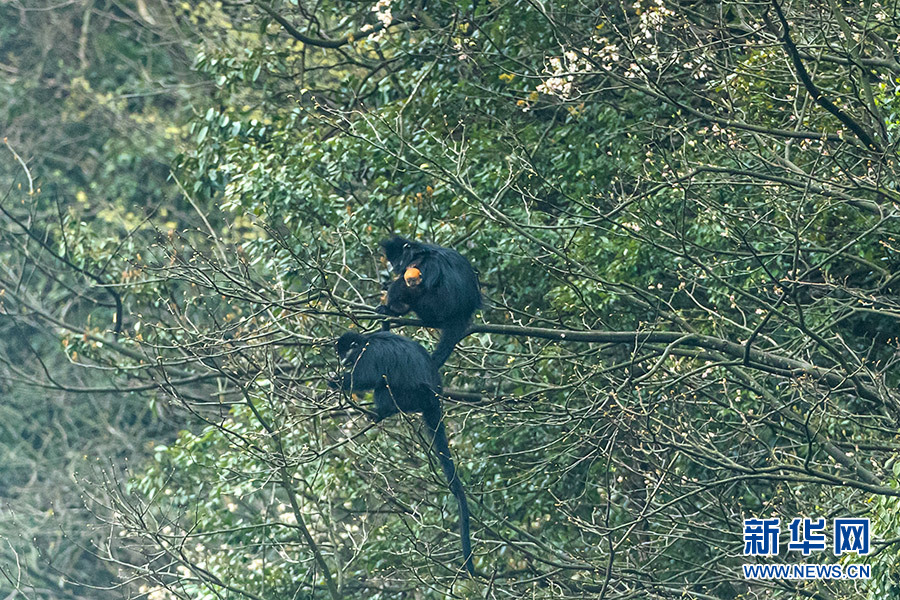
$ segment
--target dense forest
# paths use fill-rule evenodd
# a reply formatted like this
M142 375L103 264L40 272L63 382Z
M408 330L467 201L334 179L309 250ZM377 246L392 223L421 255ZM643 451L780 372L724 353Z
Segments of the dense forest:
M900 3L895 0L617 1L474 0L1 0L0 5L0 548L0 599L585 599L726 600L749 599L881 600L900 596ZM462 569L458 507L420 419L409 412L372 422L373 395L333 385L348 367L335 352L335 340L347 331L371 333L387 326L433 350L441 334L422 314L385 315L375 311L394 274L378 242L394 234L456 250L477 270L483 300L465 335L441 369L443 424L471 514L473 577ZM745 566L771 563L864 567L868 577L748 579ZM832 522L843 517L870 520L869 552L832 551ZM780 519L779 551L750 553L746 521ZM826 550L798 551L796 518L810 541L816 520L827 521Z

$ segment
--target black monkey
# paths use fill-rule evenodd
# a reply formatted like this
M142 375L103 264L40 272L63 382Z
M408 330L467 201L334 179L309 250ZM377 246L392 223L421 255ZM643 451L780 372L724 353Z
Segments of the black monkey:
M337 341L337 353L345 370L340 382L329 384L347 391L374 391L376 423L399 412L420 414L429 431L433 447L451 490L458 501L462 550L465 568L470 575L474 575L469 527L469 511L464 491L451 457L440 405L441 380L437 368L424 347L411 339L388 332L381 332L365 335L347 331Z
M473 314L482 304L478 278L470 263L460 254L454 250L440 246L413 241L397 236L379 242L393 271L400 276L388 286L385 303L376 309L380 314L400 316L412 311L420 318L425 326L442 329L441 337L431 356L438 368L447 360L456 345L465 335Z

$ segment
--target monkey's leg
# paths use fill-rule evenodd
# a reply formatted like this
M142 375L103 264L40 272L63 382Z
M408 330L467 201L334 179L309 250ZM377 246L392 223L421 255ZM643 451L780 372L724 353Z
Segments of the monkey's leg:
M383 386L375 389L373 394L375 405L375 412L377 416L374 422L379 422L384 419L397 414L399 411L395 398L387 386Z

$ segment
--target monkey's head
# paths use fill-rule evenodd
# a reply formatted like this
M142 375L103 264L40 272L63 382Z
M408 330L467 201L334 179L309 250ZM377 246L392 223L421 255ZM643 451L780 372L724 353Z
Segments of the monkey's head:
M415 287L419 285L422 281L422 276L421 272L417 267L411 266L404 271L404 280L408 288L409 287Z
M348 363L354 359L366 344L366 339L364 335L354 332L346 332L336 341L336 350L342 365L348 366Z
M417 242L398 236L392 236L381 241L380 244L388 261L391 265L393 271L397 274L402 273L409 264L415 259L422 245Z

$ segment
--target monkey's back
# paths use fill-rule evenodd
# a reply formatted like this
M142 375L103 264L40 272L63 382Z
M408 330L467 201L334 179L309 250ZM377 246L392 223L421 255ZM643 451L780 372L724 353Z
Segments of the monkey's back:
M432 293L423 295L412 307L416 313L426 326L440 327L448 323L468 321L476 310L481 307L481 294L477 275L466 258L454 250L438 246L426 244L427 253L417 265L423 276L423 286Z
M383 377L389 388L400 391L420 391L426 388L437 394L441 392L441 380L438 371L426 349L416 341L390 332L378 332L368 335L367 350L371 348L372 352L364 351L356 368L372 369Z

